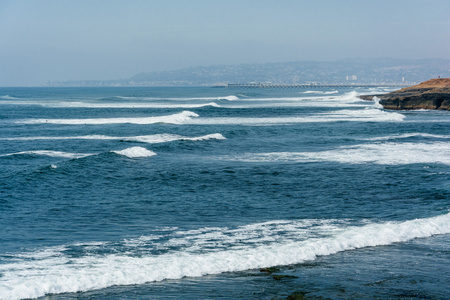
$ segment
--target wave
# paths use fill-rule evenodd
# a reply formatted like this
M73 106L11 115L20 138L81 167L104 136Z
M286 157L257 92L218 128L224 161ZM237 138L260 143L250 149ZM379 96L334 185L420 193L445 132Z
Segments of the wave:
M283 221L249 225L232 230L225 228L205 228L195 231L173 232L166 236L149 236L123 241L124 249L118 246L114 254L106 254L95 250L113 246L106 243L96 243L60 246L28 253L8 254L0 266L0 299L11 299L35 298L50 294L96 290L116 285L133 285L168 279L180 279L184 277L196 277L227 272L234 272L267 267L296 264L345 251L409 241L413 239L430 237L434 235L450 233L450 213L439 216L396 222L369 223L365 225L350 225L343 222L324 222L319 220ZM71 255L71 247L81 248L83 255ZM284 231L288 233L286 237L282 238ZM163 252L159 247L168 249Z
M218 100L222 100L223 98L223 100L234 101L239 100L239 97L232 95L230 96L224 97L222 98L218 98Z
M405 117L403 114L395 112L388 112L373 108L367 108L369 109L349 110L341 110L325 113L321 113L303 117L294 117L290 116L270 118L242 118L238 117L234 118L208 118L190 119L184 124L207 125L217 124L228 125L256 125L260 126L277 124L278 125L285 125L299 123L337 122L347 121L368 122L399 122L403 121Z
M343 146L334 150L311 152L283 152L261 153L254 153L233 157L224 157L223 159L251 162L317 162L326 161L353 164L381 164L386 165L423 164L441 164L450 165L450 142L418 143L389 143L365 144L350 146Z
M374 88L369 88L363 92L362 93L362 94L367 95L372 95L388 93L399 89L397 88L389 87L391 88L383 87L376 87Z
M299 102L312 102L308 104L311 106L318 106L320 107L322 103L326 102L343 103L341 104L348 103L348 104L355 103L367 103L367 101L364 101L358 98L359 93L355 91L348 92L340 95L330 96L330 95L335 93L335 91L321 93L321 96L306 96L284 97L267 97L261 98L257 97L244 99L245 102L275 102L274 105L280 102L291 103L296 104Z
M397 122L402 121L405 117L402 113L384 111L374 108L366 107L366 109L346 110L340 110L303 117L291 117L293 116L270 118L204 118L194 119L200 116L194 112L184 111L180 113L166 116L150 117L122 118L75 119L33 119L17 121L16 123L27 124L58 124L81 125L118 124L123 124L127 123L134 124L150 124L161 123L182 125L183 124L204 125L219 124L262 125L285 124L320 122L360 121L363 122Z
M98 155L98 153L96 154L71 153L67 152L46 150L35 150L33 151L26 151L13 153L5 154L0 155L0 157L4 157L20 155L45 156L55 157L59 158L63 158L76 159L85 157L90 156ZM153 151L148 150L142 147L132 147L122 150L114 150L110 152L129 157L129 158L133 158L148 157L156 155Z
M306 91L302 93L304 94L335 94L340 92L336 90L332 90L334 91Z
M82 108L190 108L213 107L219 107L221 106L214 102L205 103L201 104L191 104L181 103L177 104L155 103L100 103L78 102L68 102L46 103L40 103L22 102L19 104L30 104L43 106L50 107L59 107Z
M147 143L153 144L156 143L161 143L175 141L200 141L213 139L222 140L226 139L221 133L215 133L202 136L194 137L190 137L173 134L159 134L139 136L122 137L118 137L102 135L69 136L63 137L64 136L54 137L43 136L27 137L22 137L0 138L0 140L19 141L47 140L74 140L78 139L83 140L116 140L131 141Z
M93 155L95 154L72 153L59 151L43 150L35 150L33 151L25 151L0 155L0 157L14 156L18 155L22 155L43 156L48 156L52 157L69 158L74 159L81 158Z
M322 101L319 103L316 101L300 101L294 102L290 102L264 103L249 103L231 104L221 105L221 107L226 108L268 108L291 107L318 107L325 108L323 107L338 108L358 108L362 107L361 103L349 103L333 101Z
M190 100L221 100L234 101L239 100L239 97L234 95L227 95L229 96L210 97L200 97L182 98L162 98L160 99L167 100L183 101Z
M0 95L0 99L10 100L19 99L21 99L13 96L7 95L2 95L1 97Z
M360 140L377 141L391 140L398 139L404 139L414 137L432 138L443 139L450 139L450 135L442 135L423 133L405 133L407 134L389 135L391 136L376 137L364 139Z
M185 123L194 117L198 117L199 115L193 112L189 111L183 111L183 112L175 114L164 116L147 117L125 118L107 118L85 119L33 119L18 121L15 123L28 124L60 124L77 125L84 124L88 125L111 124L123 124L127 123L134 124L153 124L157 123L176 124L181 124Z
M380 104L380 100L382 100L378 97L374 96L372 99L374 102L373 106L376 108L381 109L385 108Z
M110 151L119 155L125 156L131 158L139 158L155 156L157 154L154 152L149 150L142 147L133 147L118 151Z
M63 140L76 139L99 140L121 140L126 141L147 143L152 144L176 141L192 141L219 140L223 140L227 139L220 133L215 133L202 136L194 137L189 137L172 134L159 134L143 136L123 137L115 137L100 135L74 136L66 137L28 137L6 138L0 138L0 140L21 140L25 141L36 140ZM4 154L0 154L0 157L4 157L20 155L45 156L65 158L76 159L99 154L94 154L72 153L67 152L46 150L34 150L32 151L26 151ZM132 158L155 156L157 154L142 147L133 147L118 151L115 150L110 152L126 156Z
M181 101L202 100L226 100L230 101L239 100L239 97L234 95L227 95L229 96L208 97L134 97L116 96L109 98L103 98L98 100L107 100L111 99L113 100L117 99L124 100L162 100Z

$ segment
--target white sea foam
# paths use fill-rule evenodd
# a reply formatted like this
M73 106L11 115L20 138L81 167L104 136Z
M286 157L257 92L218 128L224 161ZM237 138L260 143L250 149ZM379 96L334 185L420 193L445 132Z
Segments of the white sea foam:
M176 103L178 104L170 103L130 103L126 102L116 103L106 102L102 103L80 102L59 102L57 103L40 103L39 105L43 106L52 107L66 107L89 108L188 108L213 107L219 107L221 106L214 102L196 104L194 103Z
M289 98L251 99L247 101L241 101L229 104L222 104L222 107L229 108L248 108L271 107L345 107L350 108L365 107L369 107L373 102L363 101L358 98L348 95L344 96L334 97L299 97Z
M336 90L330 91L317 91L311 90L313 91L306 91L302 93L307 94L314 94L312 93L317 94L335 94L340 92Z
M214 139L221 140L227 139L223 135L219 133L214 133L216 134L212 134L196 137L188 137L179 135L171 134L158 134L145 136L125 137L119 139L130 141L134 141L148 143L161 143L175 141L201 141Z
M404 134L392 135L386 136L369 138L365 139L361 139L361 140L378 141L391 140L398 139L402 139L414 137L432 138L445 139L450 139L450 135L442 135L423 133L408 133Z
M373 97L374 105L372 105L376 108L381 109L383 109L383 107L380 103L380 98L379 98L375 96Z
M238 96L232 95L227 95L227 96L205 97L132 97L116 96L113 98L118 98L127 100L152 101L166 100L173 101L187 101L198 100L203 101L214 100L212 101L219 100L227 100L232 101L237 100L240 98Z
M237 124L242 125L273 125L303 123L351 121L370 122L400 122L406 117L400 113L394 112L388 112L373 108L371 109L347 110L339 110L331 112L315 114L308 116L291 116L271 118L207 118L191 119L185 122L188 124L207 124L205 125L216 124L233 125Z
M120 137L101 135L68 136L60 136L54 137L44 136L24 137L20 137L0 138L0 140L21 141L46 140L78 140L76 139L85 140L113 140L134 141L148 143L161 143L175 141L200 141L213 139L222 140L226 139L221 133L215 133L202 136L194 137L190 137L173 134L159 134L139 136Z
M216 98L219 100L223 100L222 99L224 100L233 101L239 100L239 97L232 95L229 96Z
M224 158L226 159L251 162L313 162L328 161L353 164L363 164L368 163L390 165L399 165L420 163L425 164L443 164L450 165L450 142L418 143L389 143L364 144L349 146L344 146L333 150L312 152L283 152L261 153L251 153L239 156Z
M398 88L394 88L380 87L376 87L374 88L370 88L367 90L361 93L361 94L368 95L384 94L387 93L397 90L398 90Z
M45 123L54 124L67 124L76 125L87 124L91 125L106 124L122 124L126 123L137 124L153 124L157 123L178 124L231 124L254 125L289 124L297 123L320 122L355 121L370 122L395 122L402 121L406 117L402 114L397 112L389 112L369 107L365 109L341 110L316 114L308 116L291 116L271 118L196 118L200 116L194 112L184 111L180 113L166 116L148 117L122 118L108 118L86 119L30 119L18 121L15 123L28 124L41 124Z
M31 253L26 257L10 254L8 260L0 265L0 299L13 299L34 298L50 294L95 290L117 285L140 284L167 279L180 279L184 277L194 277L266 267L295 264L315 259L319 256L330 255L343 251L409 241L416 238L424 238L439 234L450 234L450 213L428 218L396 222L370 223L365 225L353 226L345 223L325 224L323 228L318 220L308 220L313 224L318 223L318 226L308 226L307 219L304 224L287 221L250 225L246 228L238 228L235 233L225 228L203 229L193 233L181 232L181 238L190 238L189 245L198 244L198 250L187 251L182 247L177 247L178 250L167 251L160 255L150 254L90 254L86 252L82 257L71 257L61 249L53 248L48 251L43 250ZM253 233L255 229L258 242L241 242L240 247L215 249L214 243L204 244L210 239L218 239L218 243L223 245L236 243L240 239L254 239ZM281 242L277 237L283 234L283 227L291 232L290 238ZM158 237L141 238L143 244L153 245ZM275 239L262 239L267 234Z
M145 148L141 147L131 147L126 149L118 151L111 151L111 152L131 158L139 158L155 156L157 154L156 153Z
M157 98L151 97L146 97L142 99L145 100L164 100L179 101L183 101L202 100L207 100L205 101L212 100L214 101L219 100L225 100L232 101L239 100L239 97L234 95L226 95L228 96L208 97L161 97Z
M358 93L355 91L350 91L352 92L345 93L341 95L331 96L311 96L305 97L307 96L285 97L268 97L260 98L256 97L246 98L243 100L248 101L294 101L292 102L309 100L320 101L327 101L331 100L338 101L347 101L362 102L362 100L358 98L357 99Z
M106 124L123 124L127 123L136 124L153 124L158 123L177 124L181 124L185 123L194 117L198 117L199 115L193 112L187 111L183 111L183 112L175 114L164 116L146 117L124 118L107 118L85 119L31 119L19 121L16 123L29 124L39 124L43 123L56 124L68 124L72 125L87 124L91 125Z
M0 95L0 99L7 99L5 100L14 99L18 99L18 98L8 95L2 95L1 97Z
M70 158L74 159L75 158L80 158L93 155L94 154L73 153L59 151L43 150L36 150L32 151L25 151L13 153L4 154L0 155L0 157L10 156L19 155L29 155L48 156L53 157Z
M265 98L248 98L242 101L231 103L221 104L221 107L230 108L246 108L269 107L346 107L350 108L359 107L372 107L373 103L368 101L364 101L357 97L357 92L350 92L345 94L329 97L331 96L299 97L287 97Z

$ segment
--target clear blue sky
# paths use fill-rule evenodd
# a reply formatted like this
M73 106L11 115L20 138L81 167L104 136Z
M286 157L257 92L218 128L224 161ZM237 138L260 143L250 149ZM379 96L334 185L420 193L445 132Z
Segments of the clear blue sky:
M177 69L186 67L263 62L278 62L312 60L333 60L356 57L433 58L450 58L450 0L277 0L136 0L132 1L100 0L0 0L0 86L15 86L41 84L51 80L116 79L129 77L137 73Z

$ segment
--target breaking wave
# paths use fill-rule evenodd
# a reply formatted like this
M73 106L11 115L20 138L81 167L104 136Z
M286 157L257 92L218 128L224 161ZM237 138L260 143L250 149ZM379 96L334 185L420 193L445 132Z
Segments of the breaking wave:
M197 104L177 103L179 104L157 103L130 103L126 102L120 103L113 103L109 102L101 103L77 102L68 102L46 103L22 103L20 104L31 104L44 106L51 107L60 107L83 108L190 108L213 107L221 107L217 103L213 102Z
M0 95L0 99L10 100L19 99L19 98L13 96L7 95L2 95L1 97Z
M330 94L335 94L340 92L336 90L330 91L315 91L311 90L313 91L306 91L302 93L305 94L327 94L325 95Z
M400 165L421 163L424 164L441 164L450 165L450 142L418 143L389 143L365 144L350 146L344 146L333 150L312 152L283 152L261 153L249 153L244 155L232 157L227 157L224 159L251 162L314 162L327 161L354 164L364 164L368 163L390 165Z
M161 143L175 141L199 141L215 139L219 140L223 140L227 139L221 134L217 133L202 136L194 137L190 137L173 134L159 134L138 136L120 137L101 135L70 136L58 136L54 137L44 136L26 137L22 137L0 138L0 140L21 141L46 140L78 140L76 139L85 140L114 140L131 141L147 143L153 144L156 143Z
M153 124L157 123L178 124L182 124L199 115L193 112L189 111L183 111L183 112L175 114L164 116L146 117L124 118L105 118L83 119L31 119L19 121L15 123L28 124L63 124L76 125L85 124L89 125L110 124L123 124L127 123L134 124Z
M50 294L96 290L116 285L133 285L168 279L180 279L184 277L193 277L284 265L296 264L345 251L409 241L416 238L426 238L434 235L450 233L450 213L438 216L399 222L370 223L363 225L352 225L345 221L327 220L274 221L244 226L233 229L225 228L202 228L198 230L170 232L124 240L119 245L105 242L82 243L42 249L33 252L21 253L8 253L0 267L0 299L12 299L35 298ZM73 254L73 248L83 255ZM104 249L110 249L110 254L105 254Z
M131 158L139 158L155 156L157 154L156 153L145 148L141 147L133 147L118 151L110 151L119 155L125 156Z
M355 121L364 122L400 122L404 120L405 116L400 113L394 112L388 112L372 108L367 109L353 110L341 110L330 112L298 117L293 116L266 118L245 118L241 117L229 118L207 118L191 119L185 122L188 124L205 124L209 125L214 124L233 125L237 124L242 125L260 125L260 126L276 124L278 125L283 124L307 123L330 122Z
M19 155L45 156L53 157L68 158L73 159L85 157L90 156L95 154L72 153L59 151L43 150L35 150L33 151L25 151L0 155L0 157L14 156Z
M404 139L414 137L432 138L443 139L450 139L450 135L439 135L435 134L419 133L408 133L404 134L394 135L380 137L376 137L364 139L361 140L376 141L392 140L397 139Z

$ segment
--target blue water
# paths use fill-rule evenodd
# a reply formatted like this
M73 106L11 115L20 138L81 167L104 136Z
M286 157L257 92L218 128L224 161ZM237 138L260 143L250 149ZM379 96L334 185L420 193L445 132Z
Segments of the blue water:
M358 99L359 94L374 94L391 91L383 87L368 89L238 89L206 88L0 88L0 299L233 299L283 299L295 293L314 299L447 299L450 292L450 113L441 111L384 111L377 103ZM269 267L277 267L271 274L260 270Z

